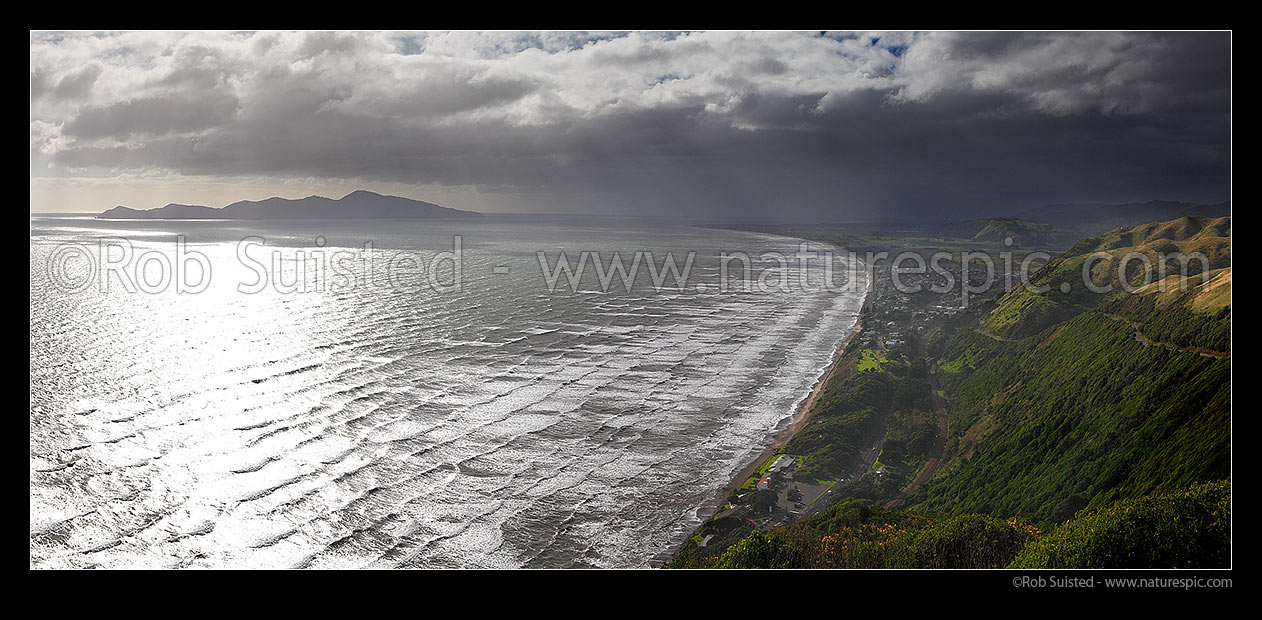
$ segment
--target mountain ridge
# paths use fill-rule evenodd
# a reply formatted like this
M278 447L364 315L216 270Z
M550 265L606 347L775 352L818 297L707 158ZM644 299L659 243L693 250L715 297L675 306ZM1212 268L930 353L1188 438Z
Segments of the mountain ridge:
M272 197L259 200L239 200L221 208L173 203L152 209L139 210L120 205L102 212L96 219L234 219L257 220L292 219L446 219L483 217L481 213L450 208L423 201L377 193L366 190L356 190L338 199L315 195L294 199Z
M951 239L965 239L970 241L988 243L999 243L1010 242L1012 247L1034 247L1067 246L1078 238L1063 227L1051 224L1027 221L1015 218L986 218L963 221L942 226L936 231L936 236Z
M1082 236L1092 236L1113 229L1173 220L1186 216L1218 218L1231 215L1231 201L1216 203L1196 203L1155 199L1147 202L1108 204L1101 203L1055 204L1026 209L1015 214L1012 218L1030 222L1063 226Z
M1095 307L1108 299L1085 287L1084 272L1089 274L1094 286L1117 291L1125 287L1141 288L1152 275L1139 272L1145 262L1157 273L1159 280L1174 274L1197 275L1202 272L1231 267L1230 247L1231 217L1214 218L1185 216L1177 219L1115 229L1103 234L1081 240L1031 276L1031 284L1047 289L1037 293L1025 287L1017 287L998 298L994 309L981 319L979 327L992 336L1009 339L1029 337L1086 309ZM1124 283L1118 270L1127 266Z

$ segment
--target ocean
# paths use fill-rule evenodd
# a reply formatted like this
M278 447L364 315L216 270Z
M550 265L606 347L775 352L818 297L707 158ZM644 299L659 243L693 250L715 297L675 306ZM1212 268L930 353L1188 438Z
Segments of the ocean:
M650 567L657 564L717 508L723 487L787 422L857 318L868 284L853 259L795 239L755 233L634 222L490 217L476 221L103 221L84 216L32 216L30 246L30 559L34 568L467 568Z

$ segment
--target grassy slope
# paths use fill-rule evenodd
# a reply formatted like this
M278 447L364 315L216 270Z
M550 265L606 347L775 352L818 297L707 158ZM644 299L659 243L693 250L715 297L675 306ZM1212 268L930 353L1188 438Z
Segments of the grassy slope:
M1230 351L1230 219L1185 218L1115 231L1083 241L1035 275L1034 282L1052 285L1048 294L1013 291L976 322L960 326L953 337L929 343L940 356L937 372L948 398L950 440L938 476L908 499L906 511L889 510L858 500L846 500L805 521L743 539L727 552L681 566L775 567L956 567L1035 566L1109 567L1222 566L1230 551L1230 359L1140 343L1133 322L1149 337L1164 335L1218 351ZM1118 284L1134 272L1117 276L1117 260L1132 250L1151 256L1174 251L1203 252L1211 264L1187 291L1152 286L1102 296L1075 290L1063 295L1055 285L1077 278L1087 253L1102 251L1111 256L1092 272L1097 284ZM982 331L1014 340L996 340Z
M1119 230L1081 242L1031 279L1052 285L1072 279L1090 252L1109 252L1110 258L1094 271L1097 284L1114 283L1115 291L1108 295L1013 290L980 320L981 331L1020 340L1001 342L964 328L945 346L938 369L948 401L950 439L940 474L908 501L924 509L945 513L983 512L1017 517L1045 527L1062 521L1082 507L1098 508L1116 500L1169 491L1196 482L1228 478L1230 471L1231 359L1202 356L1193 351L1146 345L1136 339L1135 323L1146 338L1214 351L1230 350L1230 218L1185 218ZM1165 253L1176 251L1204 253L1211 267L1187 290L1162 293L1153 285L1129 293L1122 289L1116 260L1128 252Z
M1095 307L1125 290L1124 286L1138 291L1146 283L1141 279L1145 259L1157 273L1163 264L1168 275L1182 273L1183 266L1176 258L1166 258L1176 252L1189 256L1202 255L1206 260L1189 259L1186 272L1194 276L1204 271L1230 267L1230 218L1197 218L1188 217L1168 222L1157 222L1136 227L1121 229L1081 241L1030 277L1033 287L1047 287L1045 291L1037 292L1018 286L1000 298L996 309L981 321L980 327L988 333L1001 338L1027 338L1078 313ZM1098 288L1110 288L1111 294L1104 295L1091 291L1083 276L1088 262L1091 284ZM1131 254L1143 255L1126 262L1126 271L1120 269L1121 264ZM1070 287L1068 293L1062 290L1062 284Z
M1230 470L1230 360L1142 345L1128 325L1088 312L1048 331L1047 336L1016 343L998 342L977 334L962 334L945 353L948 359L969 360L961 373L941 377L948 396L950 438L943 471L908 502L929 510L948 513L980 512L1012 516L1046 527L1069 516L1080 507L1098 507L1117 499L1171 490L1193 482L1227 478Z

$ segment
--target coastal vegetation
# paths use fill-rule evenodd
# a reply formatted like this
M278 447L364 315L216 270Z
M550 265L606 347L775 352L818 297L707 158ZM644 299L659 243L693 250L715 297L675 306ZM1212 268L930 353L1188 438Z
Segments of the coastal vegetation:
M800 456L795 475L802 479L827 480L836 478L857 462L890 413L898 382L890 364L881 367L868 367L863 370L851 369L844 373L837 373L824 389L811 411L807 422L785 447L785 452ZM846 361L853 366L853 360Z
M1094 511L1087 511L1025 547L1010 565L1014 568L1122 568L1135 566L1169 568L1225 568L1231 565L1230 483L1221 481L1196 485L1171 493L1120 501L1108 507Z
M1185 218L1114 231L1079 243L1031 278L1051 286L1045 294L1016 288L999 299L974 330L962 325L941 347L936 373L947 396L949 437L939 475L908 499L908 504L945 514L976 512L1014 516L1045 528L1061 523L1082 508L1099 508L1119 500L1170 492L1193 483L1226 479L1230 474L1231 375L1230 358L1230 218ZM1127 253L1152 254L1154 248L1203 254L1208 262L1186 291L1169 294L1137 285L1131 293L1121 284L1139 285L1141 276L1117 267ZM1108 268L1091 269L1097 284L1113 284L1111 293L1063 294L1059 287L1097 251ZM1043 311L1042 298L1056 312Z
M932 399L924 360L909 354L916 346L914 339L883 352L865 348L848 352L843 360L845 371L836 373L815 404L805 425L785 446L784 452L799 457L794 474L796 480L821 481L837 480L853 472L874 444L883 446L877 462L871 464L883 473L882 487L898 489L925 459L936 430L932 409ZM850 492L867 495L859 490L877 481L856 479Z
M811 518L767 533L754 532L718 555L676 559L672 567L713 568L1003 568L1039 533L1036 528L1014 521L1004 521L978 514L966 515L937 520L913 513L882 508L865 500L851 498L844 500Z
M1196 484L1170 493L1120 501L1099 510L1085 511L1048 533L1016 518L1004 519L976 512L936 518L909 511L887 509L862 499L846 499L811 518L767 532L753 531L719 553L676 557L669 568L937 568L960 569L1011 568L1117 568L1137 566L1159 568L1217 568L1230 566L1230 482Z
M932 328L887 351L854 350L847 373L839 373L811 420L784 450L802 456L798 471L822 480L854 466L874 437L880 439L879 467L838 486L833 506L775 529L747 527L747 536L676 557L672 567L992 568L997 567L1221 567L1230 563L1231 393L1230 218L1183 218L1111 231L1079 242L1030 277L1039 292L1018 287L963 312L937 320ZM918 488L907 483L928 457L936 433L932 386L935 379L946 404L947 434L941 457ZM1144 262L1136 257L1167 276L1154 278L1131 267ZM1083 272L1107 293L1084 287Z
M1046 528L1063 520L1082 507L1100 507L1115 500L1168 491L1194 482L1223 479L1230 475L1230 360L1148 345L1137 340L1130 326L1095 312L1082 314L1031 339L1009 344L970 331L959 334L944 353L944 360L960 361L960 372L939 374L948 399L948 438L940 474L907 501L946 514L978 512L1012 515Z

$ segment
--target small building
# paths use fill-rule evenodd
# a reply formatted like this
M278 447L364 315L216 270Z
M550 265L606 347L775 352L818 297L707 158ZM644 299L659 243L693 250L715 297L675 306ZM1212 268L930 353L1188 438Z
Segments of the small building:
M787 455L781 455L774 461L768 471L777 473L788 470L792 466L795 461L794 457Z
M765 490L769 490L771 485L771 477L768 475L760 479L756 486L757 490L761 491Z

